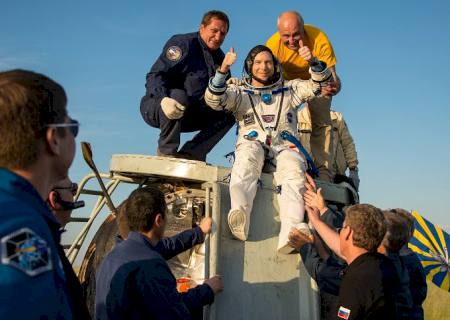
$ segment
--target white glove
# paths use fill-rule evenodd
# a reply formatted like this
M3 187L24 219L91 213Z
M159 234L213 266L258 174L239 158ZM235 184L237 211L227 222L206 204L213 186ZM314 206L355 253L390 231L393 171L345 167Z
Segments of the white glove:
M161 106L162 110L168 119L174 120L176 119L180 119L184 114L186 107L176 101L175 99L167 97L164 97L161 101Z
M233 85L240 86L244 84L243 80L235 77L232 77L226 81L226 84L229 85Z
M358 192L360 181L358 171L359 170L350 170L349 173L349 178L352 180L355 187Z

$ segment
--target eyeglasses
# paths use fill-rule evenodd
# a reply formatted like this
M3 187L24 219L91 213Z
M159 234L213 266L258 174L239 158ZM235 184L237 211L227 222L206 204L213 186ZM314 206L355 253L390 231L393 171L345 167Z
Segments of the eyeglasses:
M80 125L78 121L73 119L69 119L71 120L67 123L63 123L49 124L44 127L53 128L63 128L65 127L69 128L69 129L74 137L74 138L77 137L79 131L79 127Z
M71 183L71 185L66 187L59 186L55 186L53 189L54 190L70 190L73 196L75 196L77 192L78 188L78 184L76 183Z

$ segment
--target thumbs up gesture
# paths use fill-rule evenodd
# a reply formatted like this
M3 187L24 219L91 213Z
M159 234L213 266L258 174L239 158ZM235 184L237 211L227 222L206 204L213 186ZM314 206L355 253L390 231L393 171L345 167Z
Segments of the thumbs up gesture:
M299 41L299 46L298 53L300 56L302 58L309 63L313 58L313 56L309 48L303 44L303 42L301 38Z
M233 47L232 46L228 52L227 52L220 68L220 72L225 73L227 73L232 65L234 64L237 58L237 54L235 52Z

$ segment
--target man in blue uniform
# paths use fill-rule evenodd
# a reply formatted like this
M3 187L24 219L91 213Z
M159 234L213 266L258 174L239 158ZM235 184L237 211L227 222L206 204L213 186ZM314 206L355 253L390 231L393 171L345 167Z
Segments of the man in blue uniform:
M170 156L205 161L206 156L234 124L234 116L220 111L215 111L205 105L204 98L204 93L210 79L223 61L224 53L220 48L229 29L229 20L226 14L220 11L209 11L204 15L198 32L172 36L165 45L161 54L147 75L146 88L146 95L141 99L140 111L146 123L153 127L160 129L157 154L161 156ZM179 150L180 132L191 132L201 130L193 139L189 141Z
M58 84L44 75L22 70L14 70L0 73L0 258L0 319L60 319L85 318L79 297L72 296L76 293L71 286L74 275L60 245L60 225L45 203L48 194L56 182L66 177L75 153L75 137L78 131L78 122L69 118L66 108L67 99L63 88Z
M163 193L155 188L147 187L133 191L125 204L124 211L130 232L127 239L117 244L115 248L107 255L100 267L96 277L96 319L191 319L193 315L198 315L202 307L213 302L215 294L223 290L223 286L220 277L216 276L206 280L200 285L181 294L177 290L176 280L165 261L203 241L206 233L211 231L211 220L207 223L193 229L187 230L172 238L163 238L166 221L166 205Z

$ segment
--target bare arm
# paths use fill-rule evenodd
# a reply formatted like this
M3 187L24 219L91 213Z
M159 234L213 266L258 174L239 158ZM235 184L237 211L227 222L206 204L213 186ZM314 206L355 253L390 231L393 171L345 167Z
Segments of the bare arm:
M327 224L320 220L320 214L318 208L313 208L306 206L306 210L310 221L317 232L325 242L328 247L337 255L343 259L346 258L341 254L340 249L340 242L339 235L334 229L330 228Z
M344 259L346 258L341 254L340 249L340 243L339 234L332 228L320 219L320 215L327 211L327 207L325 206L325 202L321 192L320 187L317 191L313 178L306 174L307 181L305 183L306 191L304 195L305 206L310 221L317 232L325 242L328 247L336 254L340 257Z

